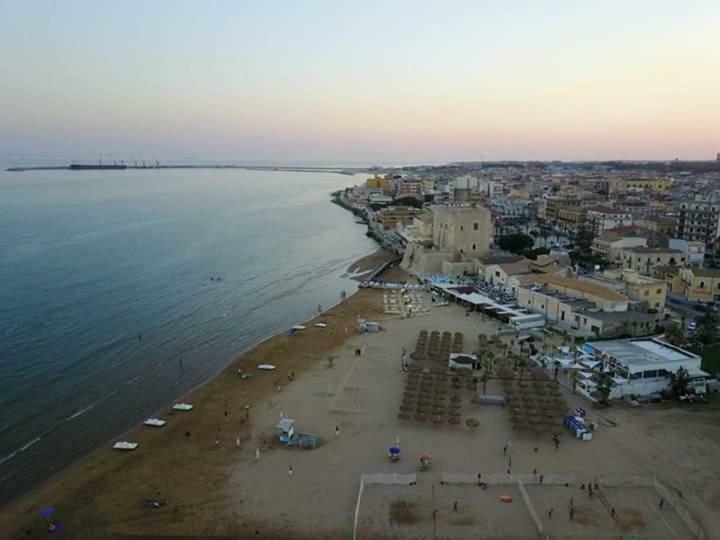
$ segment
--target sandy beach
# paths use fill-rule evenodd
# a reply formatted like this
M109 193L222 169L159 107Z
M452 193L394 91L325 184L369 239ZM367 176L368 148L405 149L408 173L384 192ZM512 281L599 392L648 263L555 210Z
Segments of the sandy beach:
M140 426L119 438L141 443L136 452L120 453L105 446L0 510L0 528L14 538L46 538L39 512L44 505L55 505L67 538L138 538L159 537L301 539L351 538L361 475L371 473L418 474L415 486L368 485L358 508L358 538L538 538L536 528L513 482L478 491L477 485L443 485L443 474L478 474L500 478L510 473L574 479L567 485L529 483L527 490L548 538L614 538L625 535L667 539L692 537L672 508L657 512L657 493L647 487L602 487L603 496L620 516L611 519L609 506L580 489L580 485L606 476L656 477L677 494L712 539L720 524L720 479L715 464L720 438L714 411L667 408L589 410L589 417L611 420L614 427L601 427L592 441L578 441L562 428L557 453L549 436L514 431L505 408L474 403L471 390L462 389L462 422L456 426L397 418L407 374L401 371L402 349L411 352L421 329L463 333L466 353L477 348L477 334L495 335L499 325L455 306L434 307L424 291L414 294L424 314L410 318L388 313L398 296L386 291L362 289L293 336L279 334L242 355L219 376L180 400L196 406L188 413L159 412L169 423L159 430ZM281 416L294 418L298 430L319 435L323 444L314 450L286 448L277 442L273 428ZM357 334L357 317L382 321L385 332ZM418 457L426 451L434 455L432 470L418 473ZM388 462L387 449L398 441L403 453L399 463ZM144 498L168 499L167 506L155 509L144 507ZM565 389L562 393L569 406L589 406ZM503 394L500 381L490 380L487 394ZM262 362L277 365L277 371L263 373L254 368ZM512 442L513 453L510 465L502 450L503 442ZM463 424L468 417L478 419L479 427L472 431ZM578 514L570 522L566 510L573 499ZM237 376L239 366L253 374L249 380ZM395 278L403 277L398 269L390 270ZM313 326L322 318L327 328ZM511 505L499 500L510 495ZM248 421L243 410L251 405Z

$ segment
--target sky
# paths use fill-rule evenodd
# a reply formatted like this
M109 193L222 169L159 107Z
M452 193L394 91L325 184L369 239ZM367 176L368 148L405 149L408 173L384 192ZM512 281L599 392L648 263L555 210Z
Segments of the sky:
M96 159L100 153L122 159L275 161L385 163L509 159L713 159L720 150L720 1L645 1L455 1L294 0L220 1L0 0L0 159Z

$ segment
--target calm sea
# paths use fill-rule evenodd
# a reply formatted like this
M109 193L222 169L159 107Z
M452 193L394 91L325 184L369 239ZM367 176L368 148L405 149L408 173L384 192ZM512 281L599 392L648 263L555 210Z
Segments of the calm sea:
M218 372L238 353L262 339L311 316L319 304L326 307L339 301L341 289L353 293L356 284L343 274L350 263L377 248L349 213L330 203L328 193L357 182L354 177L323 173L263 172L232 170L87 171L0 172L0 501L11 497L124 430Z

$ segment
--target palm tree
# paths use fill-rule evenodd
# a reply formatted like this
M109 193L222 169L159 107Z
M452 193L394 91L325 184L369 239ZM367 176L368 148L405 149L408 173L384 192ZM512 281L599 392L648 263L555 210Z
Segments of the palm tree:
M486 395L486 388L487 384L491 377L491 373L489 369L489 366L486 365L485 370L484 370L480 380L481 380L483 389L483 395Z
M689 374L687 369L680 367L677 372L671 375L671 385L672 391L675 396L685 395L687 392L689 381Z
M601 396L601 404L607 405L610 393L615 384L610 373L609 372L605 372L600 375L600 378L598 384L597 389Z
M577 369L573 369L570 373L570 379L572 383L572 390L573 394L576 394L576 391L577 383L579 379L579 372Z
M486 355L487 364L486 367L491 373L494 372L494 364L495 356L493 352L492 351L488 351Z

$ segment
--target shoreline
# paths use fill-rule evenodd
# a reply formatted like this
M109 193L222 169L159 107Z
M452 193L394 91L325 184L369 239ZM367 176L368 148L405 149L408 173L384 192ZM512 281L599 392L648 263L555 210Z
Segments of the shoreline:
M73 491L97 476L112 474L113 465L121 466L126 462L153 456L143 454L143 443L135 452L121 453L110 449L112 441L147 439L178 430L186 417L194 421L195 410L184 414L171 411L171 404L188 400L197 406L213 397L208 395L210 387L221 384L227 379L238 381L237 369L241 368L253 374L250 381L269 378L248 366L267 348L271 348L279 341L287 341L290 327L265 337L233 355L225 366L203 381L154 412L152 416L163 417L168 421L167 425L159 430L148 429L141 421L105 441L52 474L36 485L14 496L0 504L0 526L3 530L17 532L30 527L38 510L38 505L47 504L38 501L51 499L54 506L65 507L69 505L58 504L57 499L72 498L66 491ZM327 308L320 314L313 315L297 324L307 325L307 329L296 335L301 341L306 333L327 333L336 331L332 326L332 319L343 315L347 308L360 307L354 305L363 301L368 291L358 288L355 292ZM357 269L360 262L382 254L385 250L381 249L352 263L346 270ZM331 318L328 329L314 328L313 321ZM346 326L346 334L340 338L342 343L357 333L348 332ZM243 387L260 384L243 380ZM260 394L266 394L268 389L259 388ZM47 492L58 492L53 496L48 497ZM255 396L258 401L268 396ZM270 377L274 377L276 372L270 372ZM138 435L133 439L130 434ZM119 463L108 463L112 460ZM278 364L278 372L282 366ZM90 473L87 477L84 472Z

